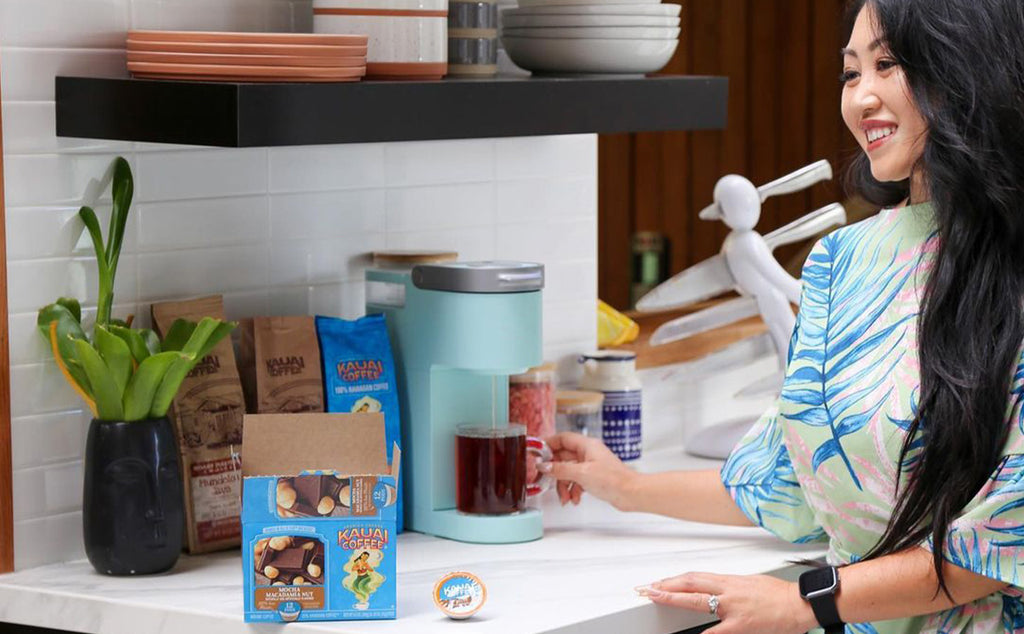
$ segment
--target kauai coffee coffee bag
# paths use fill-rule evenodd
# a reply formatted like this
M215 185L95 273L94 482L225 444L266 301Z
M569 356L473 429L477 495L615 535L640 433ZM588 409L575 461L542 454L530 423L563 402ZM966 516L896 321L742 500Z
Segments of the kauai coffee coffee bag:
M243 416L245 412L244 399L230 336L219 342L208 355L201 360L185 378L173 402L169 415L177 430L181 459L186 507L187 546L190 553L203 553L235 546L240 543L241 449ZM210 296L191 300L157 303L152 306L152 324L162 338L178 318L198 322L205 316L224 320L222 296Z
M398 391L393 355L384 314L372 314L353 321L323 316L316 316L316 329L322 357L325 399L328 412L346 413L381 412L384 417L388 463L393 465L395 447L401 448ZM397 529L400 533L403 528L402 482L400 476L397 509Z
M292 413L324 411L323 387L319 346L313 316L290 316L286 317L258 317L240 322L239 367L246 396L247 412L252 413Z

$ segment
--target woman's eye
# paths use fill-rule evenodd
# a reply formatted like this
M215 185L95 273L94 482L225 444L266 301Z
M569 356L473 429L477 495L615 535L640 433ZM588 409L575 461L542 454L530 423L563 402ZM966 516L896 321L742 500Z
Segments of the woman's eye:
M877 65L877 69L879 72L888 70L897 66L898 64L895 60L887 59L883 59L878 61Z
M841 84L846 84L854 80L859 77L859 72L852 70L846 70L839 76L839 80Z

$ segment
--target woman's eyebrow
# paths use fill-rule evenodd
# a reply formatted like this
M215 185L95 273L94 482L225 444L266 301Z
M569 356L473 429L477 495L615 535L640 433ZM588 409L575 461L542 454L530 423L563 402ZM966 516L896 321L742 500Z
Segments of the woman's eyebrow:
M873 52L884 44L882 38L878 38L871 42L868 46L868 52ZM856 50L852 48L843 48L839 51L842 57L849 56L858 57Z

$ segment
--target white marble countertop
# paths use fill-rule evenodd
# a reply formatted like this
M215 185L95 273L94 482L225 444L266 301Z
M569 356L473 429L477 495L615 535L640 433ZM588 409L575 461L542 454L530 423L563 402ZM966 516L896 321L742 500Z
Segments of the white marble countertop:
M430 634L451 632L491 634L636 632L666 634L708 622L709 616L656 606L636 596L632 588L670 575L696 570L741 574L762 573L785 567L788 560L820 555L821 548L789 546L759 529L708 526L641 514L623 514L598 501L588 498L578 507L559 508L551 496L542 503L545 513L545 537L537 542L503 546L464 544L408 532L398 539L398 620L369 622L295 623L286 625L288 634L309 632ZM86 561L47 566L0 576L0 622L108 634L182 634L275 632L286 626L245 624L242 618L241 566L238 551L196 557L183 556L171 573L138 578L110 577L97 574ZM434 607L430 594L436 580L449 570L468 570L478 575L488 587L488 602L474 618L460 623L446 618ZM677 449L651 452L635 466L642 471L717 467L718 463L692 458Z

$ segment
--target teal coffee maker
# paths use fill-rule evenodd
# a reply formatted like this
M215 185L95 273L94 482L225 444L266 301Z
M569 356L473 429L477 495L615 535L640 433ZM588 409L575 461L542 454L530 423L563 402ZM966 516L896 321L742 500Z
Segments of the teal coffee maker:
M514 543L539 539L543 532L540 511L529 509L508 515L472 515L456 511L456 428L464 423L508 427L508 377L542 363L542 311L543 265L514 262L453 262L392 269L371 269L366 272L367 313L385 313L398 375L401 424L405 526L412 530L466 542L487 543Z

